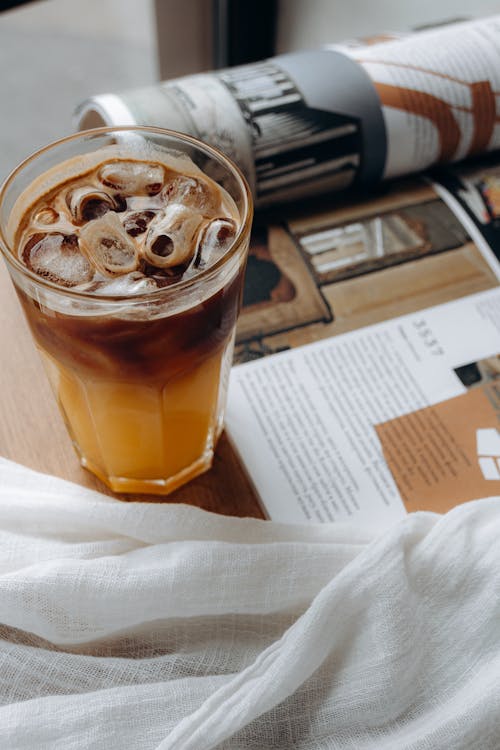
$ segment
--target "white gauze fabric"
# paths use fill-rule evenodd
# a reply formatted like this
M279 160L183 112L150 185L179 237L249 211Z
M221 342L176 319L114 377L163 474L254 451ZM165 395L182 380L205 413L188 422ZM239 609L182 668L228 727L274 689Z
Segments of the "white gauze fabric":
M362 530L355 523L299 526L217 516L185 505L123 503L0 459L0 749L5 750L135 750L282 749L317 750L496 749L500 748L500 502L496 497L461 505L447 515L417 512L387 531Z

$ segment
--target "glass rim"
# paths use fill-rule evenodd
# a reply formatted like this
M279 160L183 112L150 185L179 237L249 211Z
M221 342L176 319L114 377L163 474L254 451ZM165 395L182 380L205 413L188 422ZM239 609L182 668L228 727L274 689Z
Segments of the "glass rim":
M0 221L0 251L6 261L25 277L41 287L71 298L97 302L120 302L129 301L134 304L146 301L156 301L193 287L203 281L210 279L220 271L237 253L242 241L250 231L253 215L253 204L251 192L247 181L239 167L219 149L193 136L170 129L151 126L129 125L127 126L106 126L84 130L58 139L33 152L16 166L7 176L0 185L0 207L10 185L20 173L40 156L54 149L60 145L80 140L90 136L109 135L116 133L134 132L164 136L180 141L199 150L222 163L235 177L240 188L243 201L243 218L237 233L228 249L213 265L201 270L195 275L187 279L182 279L159 289L137 294L100 294L61 286L34 273L19 260L6 238Z

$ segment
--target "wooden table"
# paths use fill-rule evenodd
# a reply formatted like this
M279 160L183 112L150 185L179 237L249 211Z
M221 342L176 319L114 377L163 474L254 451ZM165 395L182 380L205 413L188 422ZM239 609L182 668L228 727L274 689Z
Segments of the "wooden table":
M100 481L80 467L59 413L6 269L3 262L0 268L0 345L2 353L0 372L0 455L37 470L58 476L122 499L190 503L211 511L230 515L264 517L251 485L224 434L218 444L213 469L167 497L114 495ZM350 330L496 286L498 281L473 243L466 243L461 247L420 258L379 271L323 285L316 317L312 315L308 325L301 325L290 331L279 331L260 337L267 347L292 346ZM310 274L304 265L303 276L296 269L295 286L310 283ZM248 336L249 318L244 315L241 321L242 337ZM278 227L275 233L275 246L282 249L282 230ZM324 315L322 306L331 309L333 316ZM267 312L267 325L272 324L272 315Z

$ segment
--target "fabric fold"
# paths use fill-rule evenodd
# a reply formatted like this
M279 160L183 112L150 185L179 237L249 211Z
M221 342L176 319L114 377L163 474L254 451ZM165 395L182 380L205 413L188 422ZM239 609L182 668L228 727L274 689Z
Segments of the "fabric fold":
M360 528L355 524L294 526L249 519L224 518L186 505L122 503L0 459L0 746L15 750L78 750L91 747L121 750L194 750L255 748L312 750L349 747L400 750L439 748L499 748L498 712L500 707L500 552L496 551L500 517L500 498L481 499L458 507L444 516L428 513L411 514L388 531Z

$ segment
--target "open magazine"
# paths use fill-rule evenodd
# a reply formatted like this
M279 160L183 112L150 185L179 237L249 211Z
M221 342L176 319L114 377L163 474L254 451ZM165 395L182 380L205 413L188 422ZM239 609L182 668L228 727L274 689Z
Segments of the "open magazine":
M494 155L435 173L433 178L393 181L381 190L323 202L320 206L282 209L256 228L249 259L244 299L229 393L226 429L267 515L274 520L325 522L355 517L389 524L411 510L445 511L461 502L500 492L500 286L499 239L500 221L500 156ZM469 295L467 282L459 287L459 296L429 308L410 303L411 313L392 317L390 310L374 325L352 302L353 297L370 300L369 310L374 310L373 297L398 299L422 280L421 269L435 274L435 288L446 286L446 274L464 257L487 268L485 290Z

